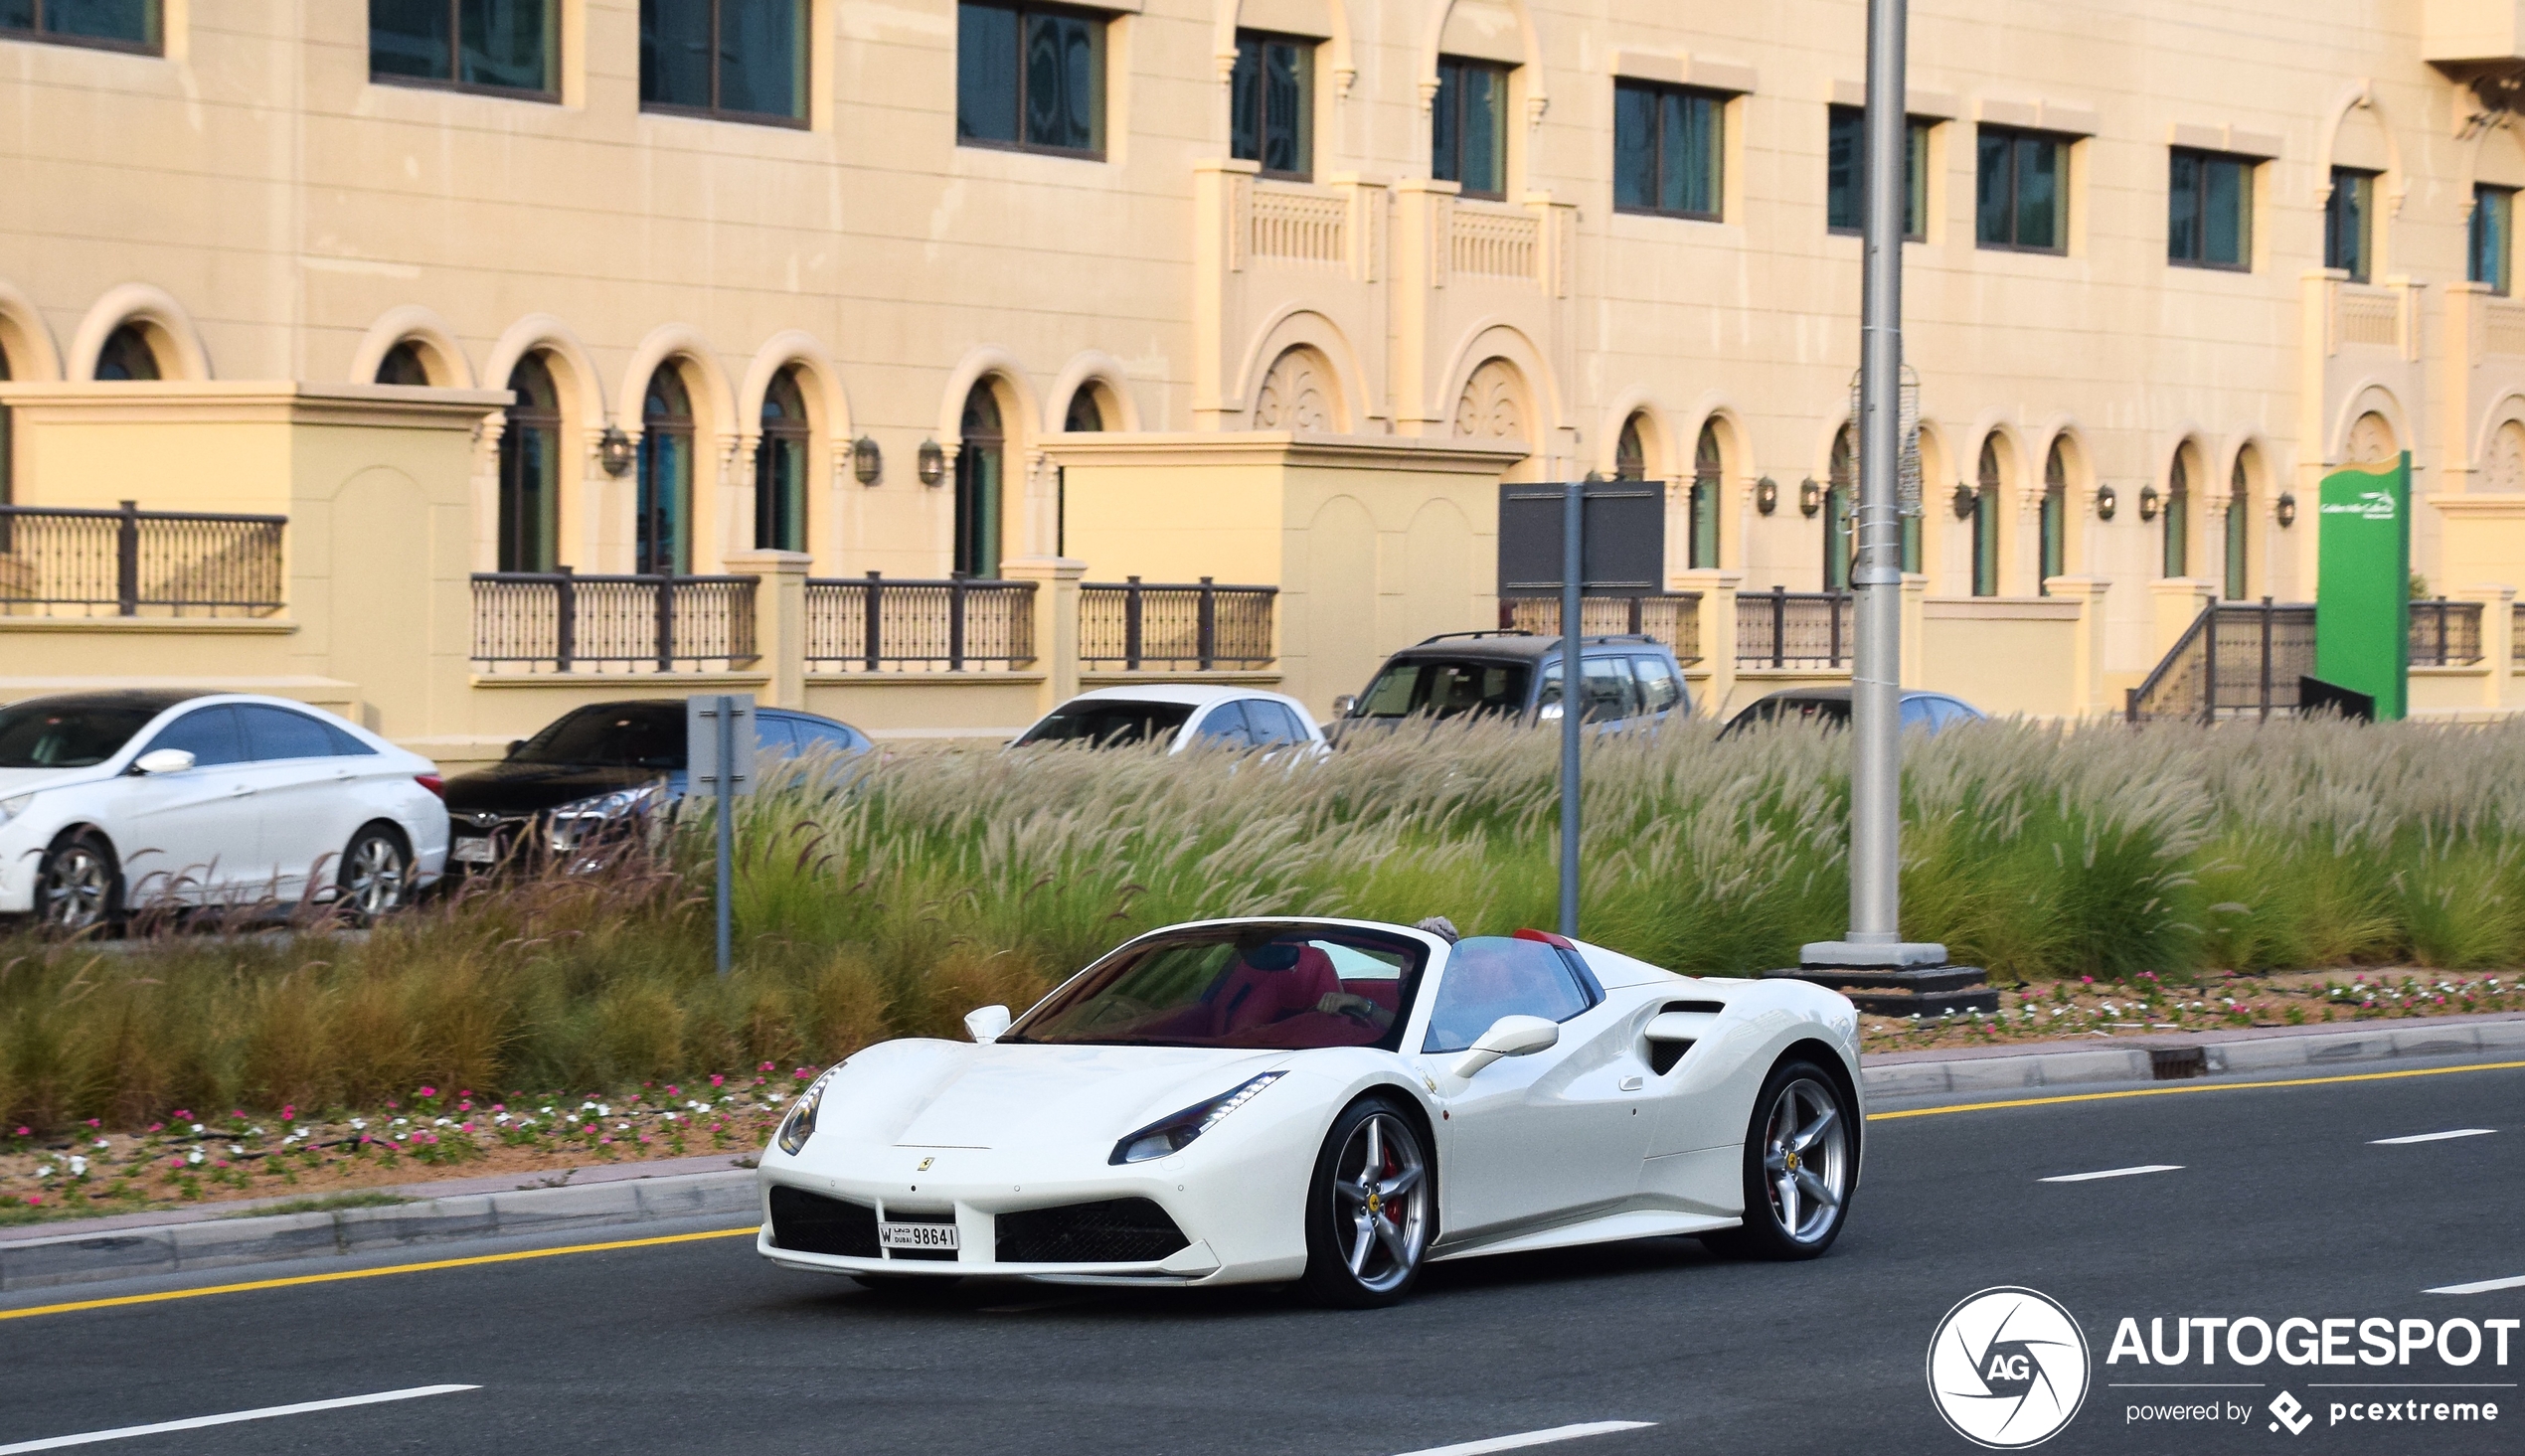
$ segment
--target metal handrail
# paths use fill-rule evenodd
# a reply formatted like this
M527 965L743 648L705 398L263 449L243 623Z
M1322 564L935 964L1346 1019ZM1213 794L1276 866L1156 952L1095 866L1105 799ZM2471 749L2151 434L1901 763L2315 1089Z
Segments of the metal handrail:
M117 616L137 616L143 608L270 613L284 606L282 545L286 516L144 511L127 499L115 509L0 505L0 606L111 608Z
M474 632L472 660L484 664L520 663L565 672L585 666L647 667L661 673L676 671L678 664L744 666L758 660L755 637L755 598L758 578L749 575L583 574L566 566L550 572L481 572L473 574Z
M976 666L1027 667L1036 660L1034 636L1035 582L953 576L944 579L891 578L872 570L863 578L811 578L806 584L806 664L822 671L899 671L918 666L961 672Z
M1848 591L1803 593L1775 586L1768 592L1738 595L1737 666L1773 669L1820 664L1837 670L1850 662L1855 645L1855 596ZM1791 608L1799 609L1799 632L1792 651ZM1822 628L1823 642L1811 641L1819 624ZM1825 649L1820 655L1810 649L1819 645ZM1753 650L1747 650L1750 630Z
M1634 635L1648 637L1670 647L1680 665L1689 667L1702 661L1699 612L1701 593L1697 591L1591 594L1582 600L1580 629L1585 636ZM1499 605L1499 627L1503 629L1556 637L1561 632L1561 602L1557 596L1502 596Z
M1139 671L1151 665L1205 671L1221 667L1260 668L1274 662L1273 621L1277 585L1221 585L1206 576L1193 583L1146 583L1134 574L1119 583L1082 583L1080 607L1081 658L1084 664L1119 664L1125 671Z

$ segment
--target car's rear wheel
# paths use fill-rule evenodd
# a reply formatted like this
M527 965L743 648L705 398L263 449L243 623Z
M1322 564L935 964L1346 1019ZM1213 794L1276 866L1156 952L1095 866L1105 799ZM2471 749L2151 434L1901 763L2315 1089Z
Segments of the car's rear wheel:
M63 933L77 933L113 925L121 919L123 885L111 845L93 831L82 831L63 837L46 852L38 867L34 907L40 922Z
M412 856L400 832L388 825L377 823L362 827L346 848L337 877L336 906L357 924L367 925L405 904L411 896L413 881Z
M1416 1123L1400 1104L1386 1097L1368 1097L1347 1108L1335 1122L1317 1159L1306 1207L1309 1261L1302 1285L1319 1302L1341 1307L1364 1308L1393 1304L1406 1296L1417 1279L1436 1223L1432 1162Z
M1857 1135L1852 1113L1838 1079L1818 1063L1799 1056L1782 1062L1768 1076L1757 1099L1744 1150L1745 1213L1742 1226L1701 1236L1712 1249L1733 1256L1778 1259L1812 1259L1831 1247L1845 1221L1857 1170Z

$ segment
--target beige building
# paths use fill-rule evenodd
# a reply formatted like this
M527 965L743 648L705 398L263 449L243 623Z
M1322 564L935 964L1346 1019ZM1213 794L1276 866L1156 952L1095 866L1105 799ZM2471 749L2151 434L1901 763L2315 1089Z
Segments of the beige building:
M278 6L252 0L0 0L0 455L15 505L285 516L271 590L64 589L23 543L0 555L0 696L100 679L179 678L280 686L456 758L625 684L740 683L891 730L1004 728L1077 683L1165 673L1274 679L1322 711L1404 641L1496 623L1497 483L1602 473L1669 482L1668 587L1695 593L1697 677L1712 708L1847 664L1765 652L1757 593L1837 587L1860 272L1845 146L1862 76L1863 5L1431 0L535 0ZM1922 480L1906 675L2006 712L2114 712L2213 597L2311 599L2315 481L2337 463L2414 456L2416 571L2455 602L2457 646L2414 685L2416 707L2452 714L2516 705L2514 587L2525 578L2525 298L2510 297L2525 155L2525 4L2479 0L1963 5L1913 6L1907 355L1919 375ZM669 605L725 639L553 652L551 588L522 578L573 570L757 577L740 595L679 588ZM1122 657L1082 577L1271 586L1259 646ZM1035 584L958 593L955 652L880 653L861 636L866 572Z

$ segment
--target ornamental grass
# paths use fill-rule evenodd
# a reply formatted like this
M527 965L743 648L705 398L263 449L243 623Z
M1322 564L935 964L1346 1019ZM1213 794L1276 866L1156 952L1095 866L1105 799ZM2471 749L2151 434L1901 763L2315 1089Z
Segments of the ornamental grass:
M712 973L708 844L694 825L599 874L516 876L437 897L363 936L165 928L119 941L46 940L20 929L0 945L0 1127L144 1126L177 1107L369 1108L423 1083L475 1088L611 1088L759 1064L818 1065L889 1035L955 1035L964 1011L994 1001L1020 1006L1108 947L1147 927L1204 916L1300 912L1410 921L1443 913L1469 934L1553 923L1557 819L1554 737L1497 727L1442 727L1355 743L1321 762L1292 764L1212 753L926 748L773 773L740 812L736 974ZM2525 965L2525 728L2287 723L2055 729L1992 722L1906 743L1905 928L2005 983L2411 964L2454 970ZM1837 936L1845 917L1846 738L1790 727L1724 741L1700 725L1593 741L1587 753L1585 935L1677 970L1740 975L1793 962L1801 942Z

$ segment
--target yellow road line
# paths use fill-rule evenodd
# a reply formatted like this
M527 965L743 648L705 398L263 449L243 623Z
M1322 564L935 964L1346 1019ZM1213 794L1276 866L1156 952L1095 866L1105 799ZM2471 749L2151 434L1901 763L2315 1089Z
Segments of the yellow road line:
M2277 1087L2303 1086L2407 1078L2486 1070L2525 1068L2525 1061L2505 1061L2442 1067L2299 1078L2185 1085L2060 1095L1891 1111L1868 1114L1868 1121L1888 1120L2089 1101Z
M756 1234L758 1224L736 1228L455 1258L390 1266L276 1278L231 1284L81 1301L0 1311L0 1321L112 1307L138 1305L218 1295L511 1262L601 1251L646 1247Z

